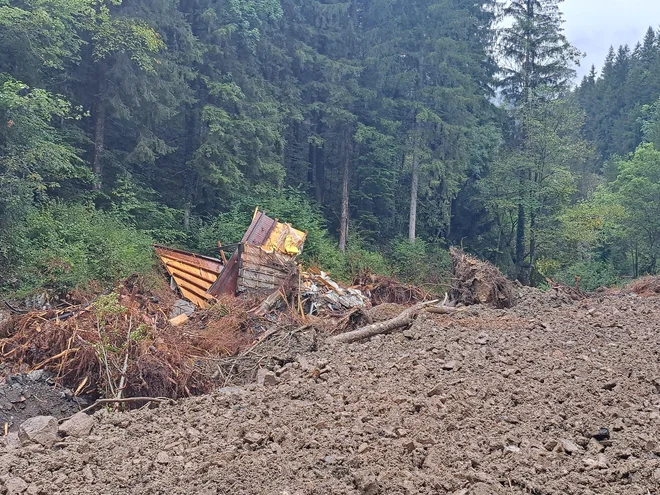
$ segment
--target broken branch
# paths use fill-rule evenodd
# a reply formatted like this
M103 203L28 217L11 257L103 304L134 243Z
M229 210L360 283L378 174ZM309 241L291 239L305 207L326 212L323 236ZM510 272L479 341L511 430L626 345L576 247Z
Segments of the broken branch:
M401 327L407 326L413 321L420 311L438 302L438 300L423 302L405 310L397 316L389 320L372 324L353 331L338 335L329 339L332 342L349 343L368 338L380 334L386 333Z

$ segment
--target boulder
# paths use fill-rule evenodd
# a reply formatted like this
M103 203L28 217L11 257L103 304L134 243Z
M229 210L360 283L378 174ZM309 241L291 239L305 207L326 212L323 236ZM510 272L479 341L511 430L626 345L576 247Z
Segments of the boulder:
M278 384L279 380L276 375L276 374L272 372L265 369L259 369L257 376L257 384L260 386L273 386Z
M88 437L95 423L93 418L83 412L78 412L69 419L63 422L59 427L59 433L63 436L70 436L78 438Z
M37 443L49 449L57 441L58 425L57 419L51 416L38 416L29 419L19 426L19 438L23 446L32 443Z
M14 477L6 480L5 483L5 487L7 495L18 495L23 493L28 489L28 485L22 478L18 477Z

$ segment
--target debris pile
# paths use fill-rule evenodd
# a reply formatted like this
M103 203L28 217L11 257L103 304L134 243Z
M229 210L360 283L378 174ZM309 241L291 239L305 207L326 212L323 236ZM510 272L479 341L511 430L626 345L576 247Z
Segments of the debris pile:
M640 296L652 296L660 294L660 277L656 276L647 276L636 280L632 282L626 286L626 290L634 293Z
M417 286L403 283L393 278L369 273L362 273L354 280L353 285L360 288L361 291L369 297L373 306L390 303L404 305L415 304L430 299L431 295Z
M453 302L465 305L482 304L492 304L498 308L509 308L515 304L516 298L513 283L504 276L497 267L490 263L465 254L461 249L451 247L450 252L453 264L453 276L450 295Z
M98 297L92 302L57 311L28 313L14 318L10 337L0 340L0 354L5 361L10 361L19 367L28 370L44 369L52 373L57 381L71 388L76 396L87 394L121 398L130 396L177 397L207 392L211 389L211 382L195 371L195 358L207 352L196 345L203 340L203 335L193 335L171 325L166 309L168 305L157 295L145 289L138 277L131 277L118 290Z
M355 288L344 288L330 278L326 272L322 271L314 266L305 272L301 273L301 283L299 289L301 295L304 299L303 303L303 307L307 306L307 314L316 315L323 312L332 312L343 311L354 308L366 308L370 301L361 291Z
M257 210L240 244L220 246L220 259L162 246L154 247L169 277L170 288L155 289L147 287L137 276L130 277L118 287L93 299L81 292L72 294L75 301L68 307L17 315L4 325L5 337L0 339L0 357L20 371L48 370L57 382L69 387L75 396L88 395L117 401L132 397L175 398L206 393L215 387L255 380L260 369L277 370L293 360L298 353L315 349L318 331L338 342L350 342L410 326L421 312L447 314L462 310L457 306L481 303L504 307L513 305L512 286L496 268L457 251L453 251L455 275L451 299L438 304L422 289L386 277L364 274L357 278L352 287L343 287L316 266L303 271L297 259L304 247L306 234ZM371 307L384 304L393 309L389 317L371 317Z

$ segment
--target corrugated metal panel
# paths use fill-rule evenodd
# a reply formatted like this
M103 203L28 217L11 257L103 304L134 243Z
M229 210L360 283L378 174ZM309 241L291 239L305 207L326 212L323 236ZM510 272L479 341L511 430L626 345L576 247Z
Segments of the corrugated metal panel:
M267 216L263 212L257 211L250 226L243 237L242 242L255 246L262 246L268 238L273 228L277 225L277 221L272 219Z
M240 257L243 249L242 243L237 250L232 255L225 266L222 272L215 282L208 291L212 295L218 297L221 295L235 295L237 288L237 282L238 278Z
M156 252L165 267L176 283L183 296L198 306L204 308L209 306L215 298L207 292L218 278L223 269L222 263L219 259L203 256L188 252L155 245Z

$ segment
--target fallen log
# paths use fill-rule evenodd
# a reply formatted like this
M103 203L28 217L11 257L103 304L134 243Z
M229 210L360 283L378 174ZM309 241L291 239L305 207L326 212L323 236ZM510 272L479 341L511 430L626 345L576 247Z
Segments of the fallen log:
M411 324L420 311L438 302L438 300L423 302L405 310L397 316L391 319L381 322L371 324L356 330L338 335L330 338L330 342L349 343L368 338L376 335L385 333Z

